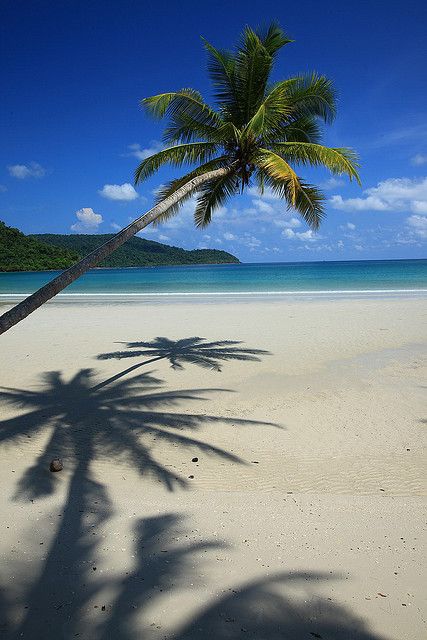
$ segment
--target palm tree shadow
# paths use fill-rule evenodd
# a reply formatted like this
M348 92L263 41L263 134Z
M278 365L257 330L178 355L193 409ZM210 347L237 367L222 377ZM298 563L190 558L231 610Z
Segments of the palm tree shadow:
M196 589L202 581L200 577L206 553L226 547L222 541L214 540L195 542L186 541L190 532L184 525L183 518L176 514L165 514L165 515L142 519L135 525L134 536L136 543L134 554L137 561L134 569L125 576L116 587L118 595L109 608L110 615L106 616L96 635L101 640L116 638L120 640L146 636L139 625L148 627L145 631L149 631L150 617L147 613L155 600L159 598L174 596L178 589L187 588L191 584ZM177 540L185 541L177 544Z
M256 640L306 640L313 637L322 640L383 640L370 631L364 621L342 606L318 595L317 588L322 583L335 582L343 578L338 574L315 572L283 572L233 586L221 598L216 597L179 629L168 633L165 629L162 636L174 640L203 640L208 637L217 640L242 640L247 637ZM174 609L174 598L179 594L178 590L188 588L189 584L197 591L199 576L204 574L204 553L225 547L224 543L201 542L175 546L174 539L185 539L185 529L181 529L181 518L170 515L142 520L136 526L135 537L137 541L135 550L136 566L120 583L117 598L109 606L109 612L95 635L102 640L132 640L136 638L161 637L151 632L153 624L149 609L157 599L163 598L169 610Z
M54 640L59 637L68 638L81 637L102 640L132 640L136 638L159 638L157 631L162 620L153 621L152 608L161 598L169 611L180 607L179 589L188 589L190 583L195 591L205 582L204 563L210 552L228 547L221 540L192 542L182 517L173 513L138 520L134 530L135 547L133 551L135 567L118 578L97 575L97 543L96 534L112 511L110 503L100 505L94 498L102 499L102 489L94 484L92 493L81 492L78 479L65 509L63 521L52 546L40 577L24 596L26 615L22 623L2 636L6 639ZM319 584L342 579L342 575L317 572L291 572L286 571L245 583L235 584L223 596L205 604L181 627L161 636L174 640L201 640L207 638L218 640L242 640L247 637L256 640L306 640L313 637L322 640L386 640L370 631L366 623L348 609L316 593Z
M50 428L50 433L45 447L19 480L15 496L17 500L34 500L53 493L57 489L58 476L48 471L48 461L54 457L63 458L70 478L66 500L59 527L48 552L39 577L25 591L25 615L14 638L37 638L57 637L58 630L50 627L56 611L63 611L59 616L65 637L73 637L71 630L94 594L94 587L87 580L87 572L96 569L96 532L101 529L112 513L112 508L105 486L93 477L92 462L103 458L114 459L119 467L130 465L142 475L151 475L169 490L187 487L187 481L153 456L152 449L155 440L243 464L243 460L225 450L206 443L183 431L197 432L203 425L222 422L238 425L265 425L270 424L242 419L224 418L203 413L180 413L171 409L183 402L206 401L209 394L225 389L196 389L165 391L160 380L148 373L100 387L94 383L94 372L84 368L67 382L59 371L44 374L40 390L0 388L0 400L24 410L23 415L0 421L0 442L26 442Z
M345 607L316 594L316 585L322 582L340 580L341 576L328 573L312 572L283 572L272 576L241 585L236 585L229 593L197 615L188 625L172 636L170 640L202 640L202 638L211 637L217 640L236 640L246 638L261 640L306 640L310 639L329 640L386 640L370 631L364 620L358 617ZM126 640L119 636L116 640Z
M170 490L187 485L187 481L155 458L151 452L154 442L164 442L218 456L229 461L243 463L237 456L182 432L188 430L195 432L204 425L222 422L238 425L265 425L270 424L255 421L220 417L202 413L181 413L166 410L182 402L206 402L208 394L227 391L223 389L196 389L164 391L160 380L148 372L125 381L117 381L107 386L93 385L94 373L88 369L81 369L70 381L65 381L59 371L44 374L41 390L35 391L23 389L0 388L0 400L27 410L24 414L12 419L0 421L0 442L18 441L25 442L46 429L50 429L50 436L45 447L35 462L20 479L17 490L17 498L33 499L52 493L55 488L56 476L47 471L49 460L55 457L66 459L68 469L75 469L89 452L88 465L96 458L115 458L118 463L131 466L141 474L153 476Z
M267 350L242 347L242 341L226 340L208 342L205 338L193 337L177 340L172 340L165 337L157 337L151 341L129 342L119 343L126 345L126 349L97 355L97 360L144 358L144 360L133 365L100 384L102 386L111 383L145 365L161 360L169 360L171 368L178 370L183 369L185 365L190 364L220 372L222 363L232 360L245 361L260 361L260 356L271 355Z

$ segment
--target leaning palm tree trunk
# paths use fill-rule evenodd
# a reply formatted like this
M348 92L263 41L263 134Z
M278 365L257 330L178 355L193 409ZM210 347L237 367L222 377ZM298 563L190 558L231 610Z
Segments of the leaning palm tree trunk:
M158 218L170 208L177 204L181 199L197 189L206 182L222 177L228 173L229 169L225 168L219 168L195 177L187 182L170 196L166 198L102 245L18 304L0 317L0 335L22 320L77 279L87 271L97 265L133 236Z

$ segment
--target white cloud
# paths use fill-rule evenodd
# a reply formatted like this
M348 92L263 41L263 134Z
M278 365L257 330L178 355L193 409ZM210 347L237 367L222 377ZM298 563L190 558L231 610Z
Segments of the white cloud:
M321 182L319 186L325 190L334 189L344 185L345 184L344 180L332 176L323 182Z
M149 146L143 149L140 144L136 143L127 146L128 152L124 155L128 157L132 156L140 160L143 160L152 155L159 152L164 148L161 142L157 141L151 141Z
M278 227L281 228L295 228L300 227L302 223L301 222L298 218L293 217L289 219L273 219L273 224Z
M310 229L304 232L294 232L291 228L287 228L283 230L281 235L286 239L297 239L312 242L316 242L323 237L319 235L316 235L314 231Z
M224 239L228 241L230 241L235 240L235 236L231 233L227 232L223 234Z
M245 233L243 239L242 238L242 243L250 249L250 251L254 251L260 248L262 243L261 242L258 238L253 235L249 233Z
M427 163L427 155L418 153L411 158L411 163L415 166L420 166Z
M379 211L390 210L389 206L379 198L371 196L364 198L355 198L343 199L341 195L333 195L330 201L333 208L345 211L351 211L372 210Z
M92 208L86 207L76 211L75 215L79 221L71 226L71 230L74 231L84 233L89 233L97 230L98 227L103 221L102 215L94 212Z
M279 196L273 192L270 188L265 188L263 193L261 194L258 188L256 187L251 187L247 189L247 193L252 196L255 196L256 198L265 200L274 201L281 200L280 196Z
M163 242L170 241L171 238L169 236L162 234L159 235L159 240Z
M136 234L142 236L140 237L144 237L148 235L158 235L159 231L159 227L157 227L152 224L150 224L139 232ZM133 218L128 221L133 221Z
M252 203L259 211L267 213L272 213L274 210L273 206L268 202L260 198L259 198L252 200Z
M412 215L406 219L407 224L414 229L415 234L419 236L420 238L427 239L427 216L419 215Z
M111 223L110 224L111 228L113 228L115 230L119 231L122 227L118 224L114 222L113 222Z
M346 225L347 229L354 231L356 229L356 225L350 222L349 223L348 221Z
M20 179L25 179L31 177L40 178L46 176L46 171L40 164L35 162L32 162L27 165L22 164L10 165L9 164L7 168L11 176Z
M413 212L416 213L427 214L427 200L424 201L420 200L416 200L412 202L412 206L411 207Z
M364 191L365 197L344 199L341 195L335 195L329 200L333 208L345 211L361 211L365 210L376 211L394 211L409 210L417 213L427 205L427 177L417 179L403 178L392 178L379 182L377 186L368 189Z
M125 183L121 185L113 184L105 184L101 190L98 190L98 192L101 196L111 200L120 201L131 201L136 199L139 197L138 194L134 188L130 183Z
M357 244L353 246L355 247L354 248L358 251L363 251L364 249L363 245Z

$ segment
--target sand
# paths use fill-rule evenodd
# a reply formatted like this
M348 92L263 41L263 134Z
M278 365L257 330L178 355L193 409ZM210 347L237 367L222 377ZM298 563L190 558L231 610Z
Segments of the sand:
M64 302L52 302L0 338L0 384L15 390L1 392L0 509L0 634L2 638L52 638L182 640L209 638L228 639L421 640L426 635L423 562L425 538L425 367L425 300L409 298L314 300L207 300L203 302ZM213 345L209 354L190 340L179 363L183 368L171 368L165 340L159 343L164 352L127 359L96 359L99 354L128 350L123 342L151 342L157 335L175 341L197 336L210 341L243 341L230 348L264 350L264 354L231 351L218 371L199 366L207 354L217 362L222 345ZM59 455L65 468L57 474L49 473L49 461ZM141 366L124 376L116 375L139 362Z

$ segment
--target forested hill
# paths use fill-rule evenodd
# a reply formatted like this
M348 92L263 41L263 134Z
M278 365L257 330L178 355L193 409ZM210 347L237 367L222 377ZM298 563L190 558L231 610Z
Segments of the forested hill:
M70 235L54 234L40 234L26 236L18 230L7 226L0 220L0 271L20 271L64 269L109 239L112 235L106 235L74 234ZM126 267L228 263L239 263L238 258L224 251L211 249L186 250L137 237L133 237L98 266L111 267Z
M59 270L66 268L75 262L79 258L79 254L74 251L46 244L34 238L25 235L17 229L7 226L0 220L0 271L23 271L50 270L54 269Z
M239 261L236 257L224 251L212 249L187 250L134 236L107 258L100 266L117 267L127 267L173 265L229 263L238 263ZM74 234L69 235L49 234L31 236L42 242L76 252L82 257L89 253L97 247L111 238L113 234L106 235Z

